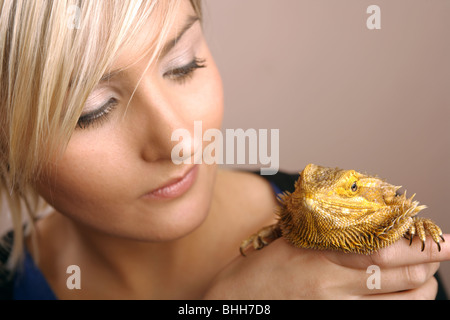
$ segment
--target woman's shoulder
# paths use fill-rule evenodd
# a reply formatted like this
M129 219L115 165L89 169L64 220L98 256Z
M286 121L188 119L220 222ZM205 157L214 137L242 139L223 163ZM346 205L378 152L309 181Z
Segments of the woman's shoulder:
M291 173L280 171L273 175L261 175L256 171L228 170L219 170L217 182L216 186L219 188L225 188L240 194L244 193L248 197L259 197L262 190L266 195L268 193L273 195L279 192L288 191L292 192L294 189L294 185L299 176L299 173ZM232 190L228 189L232 186Z
M262 227L270 223L276 223L275 209L277 205L277 194L286 190L292 190L298 175L281 172L271 176L262 176L257 172L237 170L224 170L222 169L218 171L216 181L215 200L221 208L232 214L235 222L242 223L251 227L249 228Z
M250 204L255 200L261 200L261 198L273 198L274 194L273 190L267 180L256 174L249 171L231 170L219 170L216 179L216 190L222 193L226 198L230 197L241 201L247 199Z

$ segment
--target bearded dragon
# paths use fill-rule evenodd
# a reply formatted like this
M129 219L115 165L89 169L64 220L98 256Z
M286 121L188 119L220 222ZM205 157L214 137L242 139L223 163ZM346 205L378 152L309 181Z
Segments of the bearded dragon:
M413 237L417 235L422 242L422 251L424 250L426 235L430 235L440 251L440 240L445 241L440 228L431 220L415 216L426 207L413 200L414 196L406 198L406 190L403 194L397 193L401 187L392 185L377 177L363 174L352 170L344 170L337 168L330 168L309 164L300 174L299 178L295 183L295 192L285 192L279 195L279 207L277 208L278 222L262 229L242 242L240 249L241 254L245 256L244 252L252 245L256 249L260 249L279 237L283 237L296 247L330 250L364 254L370 254L397 241L402 237L409 239L411 245Z

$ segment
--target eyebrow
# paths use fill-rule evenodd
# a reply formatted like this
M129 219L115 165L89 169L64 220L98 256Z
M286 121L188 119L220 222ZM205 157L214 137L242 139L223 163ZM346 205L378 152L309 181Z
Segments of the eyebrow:
M163 57L168 54L168 52L172 50L180 40L183 36L193 25L195 23L200 20L198 16L196 15L189 15L187 20L185 24L177 36L166 43L161 50L160 53L159 57ZM108 80L117 74L123 71L121 70L123 69L118 69L105 74L102 76L99 82L104 82Z

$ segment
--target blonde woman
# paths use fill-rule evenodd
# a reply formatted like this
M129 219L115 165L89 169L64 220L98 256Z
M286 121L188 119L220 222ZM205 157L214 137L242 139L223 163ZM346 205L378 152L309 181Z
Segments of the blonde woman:
M218 170L215 165L175 165L170 156L174 143L170 136L178 127L192 130L194 121L202 121L203 130L221 127L223 100L220 76L202 33L200 0L118 1L24 1L2 0L0 4L0 134L2 198L11 216L13 228L3 237L1 287L3 299L191 299L254 298L268 299L371 298L394 299L435 298L439 284L433 276L442 260L450 258L450 247L444 245L440 254L436 255L431 244L426 246L425 253L410 248L404 240L372 256L364 256L296 249L280 239L263 250L241 257L238 250L240 241L261 227L274 222L275 188L290 188L295 176L276 174L271 183L256 174ZM383 271L383 286L378 290L370 290L366 285L368 265L379 265ZM79 272L80 282L74 289L68 285L68 270ZM49 214L40 217L41 210L50 210Z

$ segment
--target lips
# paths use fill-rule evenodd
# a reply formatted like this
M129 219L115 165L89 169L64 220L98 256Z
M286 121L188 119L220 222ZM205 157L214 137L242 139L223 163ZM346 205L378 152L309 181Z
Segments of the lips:
M198 166L196 165L190 169L184 176L180 178L174 179L164 186L154 190L150 192L144 196L145 198L156 199L167 199L176 198L180 196L189 190L195 181L197 176L198 170Z

